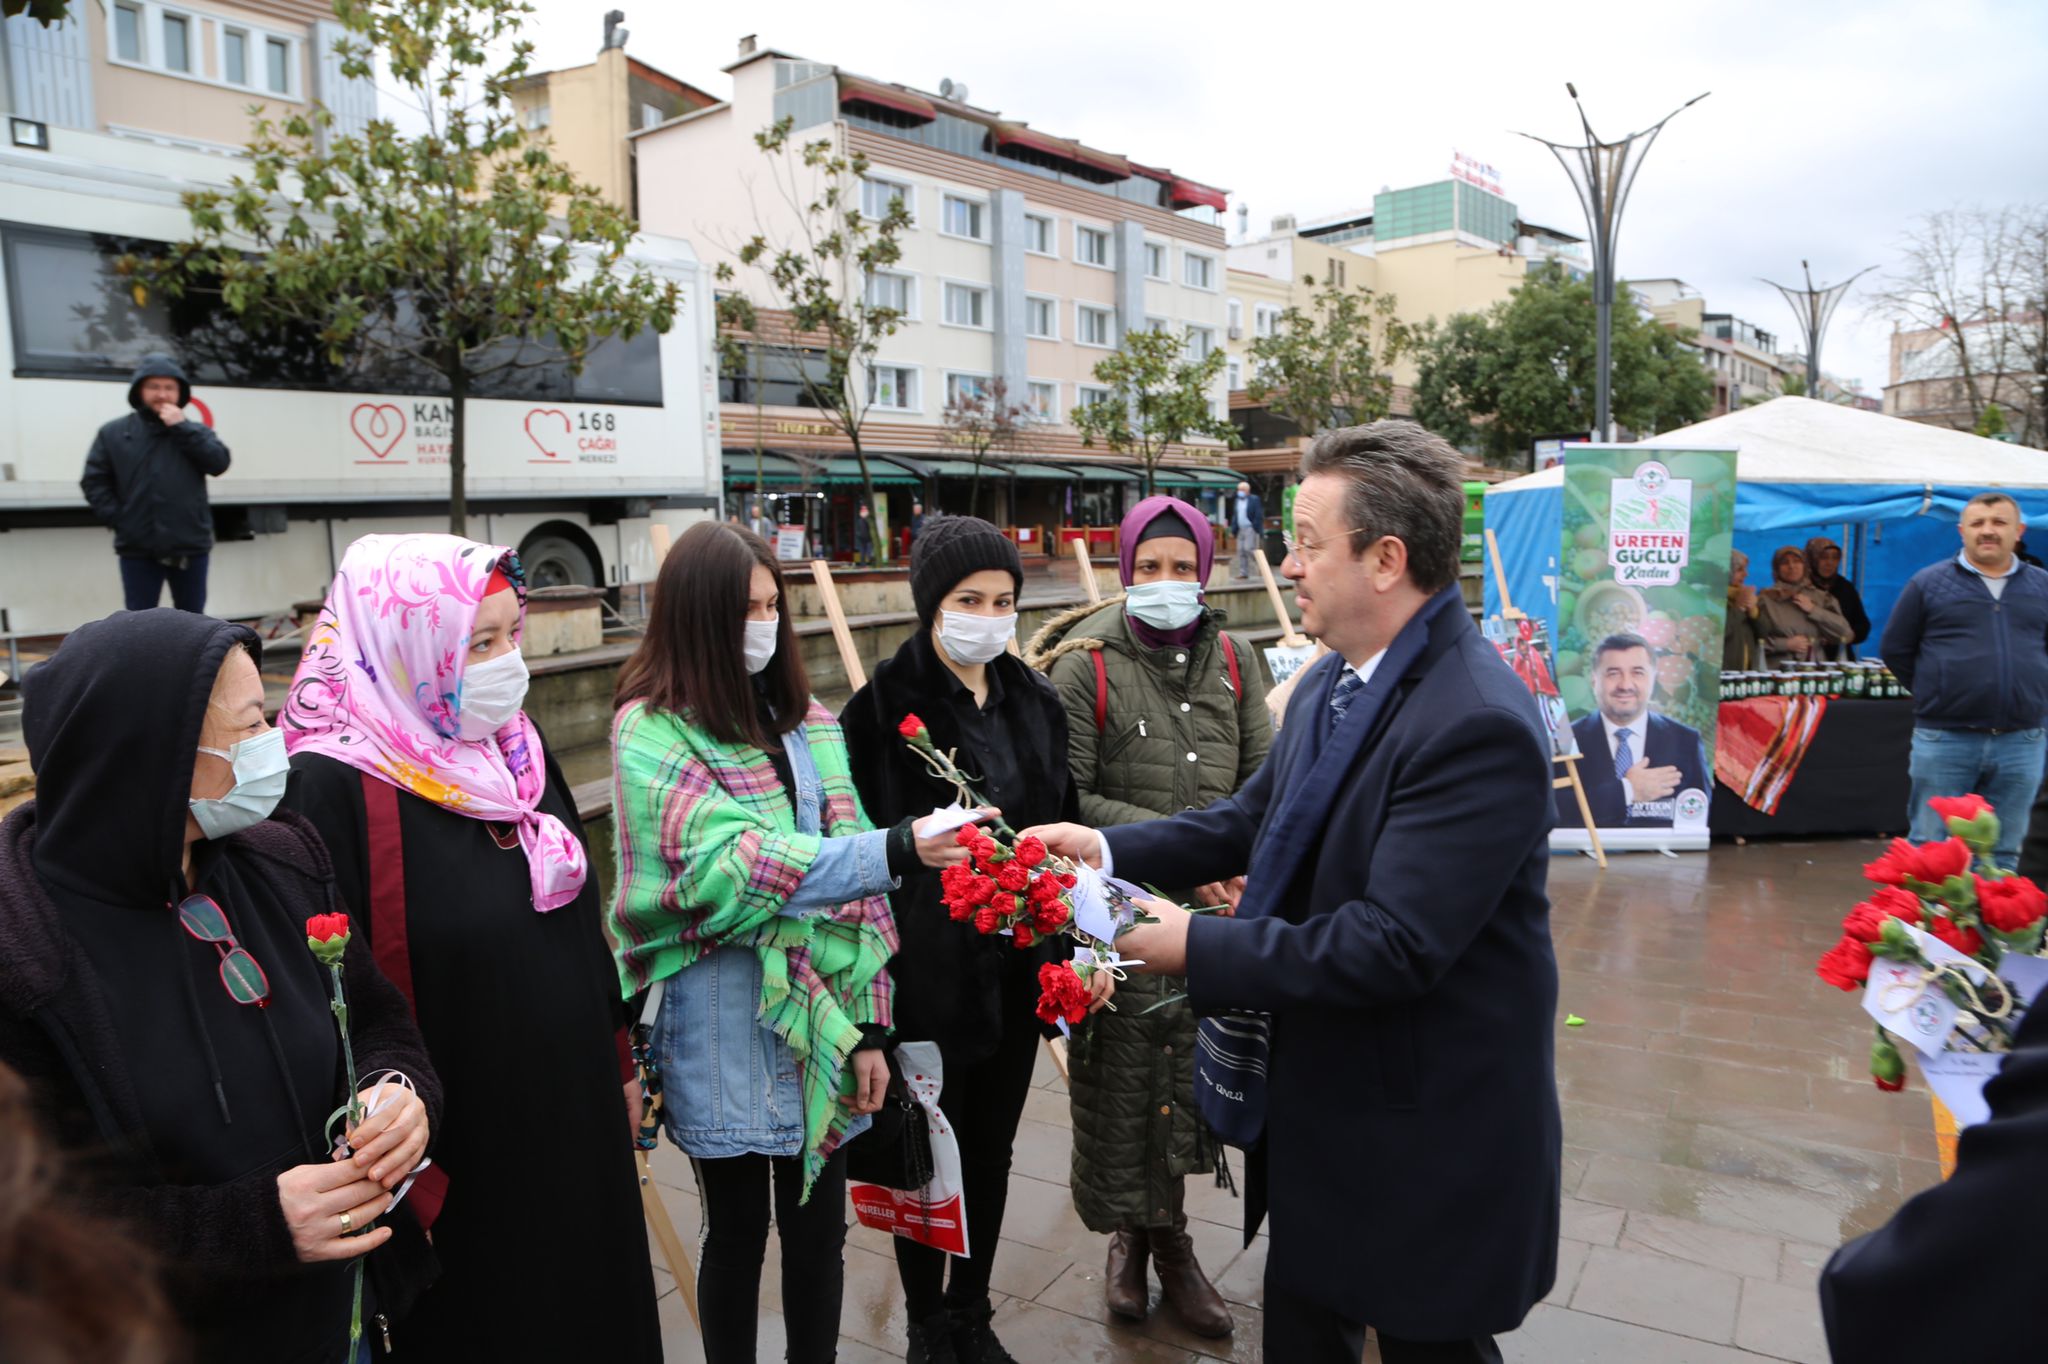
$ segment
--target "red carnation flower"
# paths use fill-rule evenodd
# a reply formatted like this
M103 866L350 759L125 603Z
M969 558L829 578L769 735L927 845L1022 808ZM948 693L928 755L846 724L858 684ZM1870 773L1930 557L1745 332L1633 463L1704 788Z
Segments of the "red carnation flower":
M974 923L977 930L984 935L994 933L999 923L999 918L993 907L984 905L975 912Z
M1890 1078L1879 1076L1872 1076L1876 1087L1885 1092L1898 1092L1904 1089L1905 1079L1902 1072L1898 1077Z
M1864 985L1868 977L1873 958L1868 944L1851 937L1845 936L1818 960L1816 970L1822 980L1844 991L1851 991Z
M1024 950L1033 946L1035 942L1034 930L1029 923L1020 922L1013 929L1013 944L1019 950Z
M2016 933L2029 929L2048 913L2048 896L2028 878L2019 875L1988 879L1980 875L1975 878L1980 913L1985 924L1999 932Z
M1888 1092L1897 1092L1904 1087L1906 1071L1904 1061L1896 1046L1887 1037L1880 1037L1871 1048L1871 1067L1874 1082L1879 1089Z
M1014 860L1002 863L995 874L996 883L1001 889L1014 893L1025 892L1030 880L1029 873L1024 866Z
M1041 903L1034 911L1033 916L1034 923L1041 932L1050 934L1062 930L1069 918L1069 911L1063 902L1056 900Z
M1073 889L1077 884L1077 877L1071 873L1060 873L1058 877L1060 885L1065 889Z
M914 714L907 714L900 722L898 728L899 735L906 740L916 742L927 737L925 723Z
M325 913L309 917L306 922L306 936L316 941L325 942L338 937L346 937L351 933L348 915L344 913Z
M1017 859L1027 868L1037 868L1047 857L1047 848L1043 841L1035 836L1026 836L1017 843L1015 851Z
M1041 994L1036 1010L1037 1015L1043 1022L1052 1023L1063 1020L1071 1026L1081 1023L1087 1016L1092 992L1068 963L1044 963L1039 972Z
M974 918L976 913L976 907L973 902L963 899L955 901L946 901L950 918L957 922L965 922Z
M1915 878L1937 886L1951 876L1961 875L1969 868L1972 858L1971 848L1962 839L1952 838L1942 842L1923 845L1917 850L1919 871L1914 872Z
M1941 916L1934 916L1929 926L1930 934L1960 953L1973 956L1983 947L1983 937L1974 929L1963 926L1948 918Z
M1899 886L1910 875L1917 876L1918 859L1917 851L1911 843L1901 838L1894 838L1880 857L1864 866L1864 873L1867 879L1884 885Z
M1900 888L1887 886L1882 888L1868 900L1858 905L1843 922L1844 935L1861 942L1874 943L1882 938L1886 920L1898 918L1917 928L1922 924L1923 914L1919 898Z
M1982 814L1994 812L1994 806L1975 793L1954 797L1936 797L1929 800L1929 807L1945 820L1958 819L1972 822Z
M977 875L971 881L968 888L968 898L971 903L978 906L987 906L992 902L999 889L997 883L987 876Z
M981 832L971 824L960 827L956 834L956 841L959 845L968 848L972 853L982 836Z

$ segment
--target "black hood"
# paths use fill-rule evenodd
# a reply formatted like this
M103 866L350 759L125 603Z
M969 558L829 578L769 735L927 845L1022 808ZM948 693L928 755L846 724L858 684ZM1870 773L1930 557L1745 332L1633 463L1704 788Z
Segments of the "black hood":
M109 904L160 907L180 872L195 757L206 708L228 650L241 643L258 652L258 638L245 627L191 613L161 608L113 615L72 632L52 657L24 677L23 728L37 782L35 867L48 881Z
M180 406L189 404L191 396L190 380L184 370L173 357L158 352L142 356L132 374L128 395L129 406L139 412L145 411L139 397L140 384L147 378L164 377L175 379L179 387L178 401Z

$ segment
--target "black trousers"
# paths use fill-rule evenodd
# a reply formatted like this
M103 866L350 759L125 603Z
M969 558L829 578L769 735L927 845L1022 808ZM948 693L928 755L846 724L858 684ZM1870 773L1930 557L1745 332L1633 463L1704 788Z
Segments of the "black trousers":
M209 553L187 556L184 568L171 567L153 559L123 556L118 559L123 585L125 608L132 611L152 609L160 604L164 587L168 584L175 609L192 613L203 613L206 601Z
M780 1242L782 1295L790 1364L828 1364L836 1358L843 1289L846 1204L845 1153L843 1147L823 1166L808 1201L801 1204L802 1158L753 1154L717 1159L692 1159L702 1200L703 1228L698 1270L698 1299L707 1364L753 1364L756 1358L759 1292L771 1207Z
M986 1299L1005 1210L1014 1141L1029 1090L1040 1036L1028 1001L1020 1010L1006 981L1004 1008L1005 1028L994 1053L971 1066L945 1074L939 1103L959 1142L970 1258L956 1258L899 1236L893 1245L910 1320L919 1323L945 1308L966 1309Z
M1367 1325L1345 1319L1331 1309L1298 1296L1277 1285L1270 1271L1265 1280L1263 1354L1267 1360L1298 1364L1358 1364L1364 1352ZM1376 1337L1382 1364L1500 1364L1503 1357L1491 1337L1486 1336L1447 1342L1414 1342L1380 1334Z

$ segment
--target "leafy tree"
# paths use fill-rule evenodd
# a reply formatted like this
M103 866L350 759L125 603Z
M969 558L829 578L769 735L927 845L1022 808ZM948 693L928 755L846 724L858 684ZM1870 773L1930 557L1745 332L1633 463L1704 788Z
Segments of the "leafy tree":
M863 442L863 429L876 396L869 376L882 342L897 330L903 314L879 299L872 277L901 259L900 234L911 225L910 212L901 197L892 196L880 219L862 211L862 179L871 165L863 154L843 154L829 136L802 143L792 141L793 120L786 116L753 137L770 164L774 184L794 227L757 218L756 231L735 253L741 264L759 271L771 306L788 312L793 331L824 360L822 374L801 363L795 367L807 397L846 437L860 468L865 502L875 505L874 481ZM718 297L718 317L723 328L758 334L757 304L743 291L729 290ZM716 274L723 284L739 278L729 262L720 262Z
M1808 396L1805 376L1801 373L1794 372L1783 375L1781 382L1781 396ZM1753 401L1768 401L1767 396Z
M1974 428L1974 433L1981 437L1995 437L2006 434L2009 430L2002 408L1995 402L1987 403Z
M1416 419L1458 445L1480 449L1492 463L1506 467L1527 464L1534 439L1563 432L1592 430L1596 344L1591 286L1552 263L1531 274L1510 298L1481 315L1465 314L1422 329L1415 399ZM1712 407L1712 381L1685 337L1625 307L1615 310L1613 326L1613 403L1616 422L1635 433L1650 434L1701 420Z
M532 46L518 35L531 6L520 0L336 0L335 13L349 35L335 45L345 77L371 79L381 53L391 78L416 104L426 131L407 137L390 120L374 119L360 135L336 135L325 109L256 120L248 147L249 169L226 189L187 193L193 236L163 257L123 262L136 273L138 302L152 283L174 297L212 289L250 332L315 334L335 365L431 377L450 399L450 527L458 535L466 531L466 402L483 380L510 372L564 364L574 374L605 338L669 329L680 301L675 284L622 264L635 224L520 130L507 88L529 70ZM487 52L510 43L510 57L494 70Z
M1084 445L1092 447L1099 441L1113 452L1139 461L1144 495L1152 494L1156 467L1168 450L1192 436L1213 438L1233 447L1240 442L1234 424L1213 414L1211 392L1226 360L1219 348L1198 361L1187 357L1183 340L1163 331L1147 329L1126 332L1120 348L1097 363L1093 376L1109 390L1107 398L1074 408L1069 419L1081 431Z
M998 377L987 383L964 388L947 403L943 413L944 434L948 443L960 449L974 465L975 471L971 485L969 514L979 515L978 495L982 472L993 451L1012 448L1021 436L1029 407L1008 402L1007 380Z
M66 16L69 0L0 0L0 17L10 18L26 14L44 27L50 27L62 21Z
M1344 425L1366 423L1389 415L1394 384L1388 368L1412 346L1411 328L1395 316L1396 298L1361 286L1349 289L1333 285L1313 294L1308 308L1291 305L1281 313L1275 333L1253 341L1249 396L1309 435ZM1314 276L1304 276L1303 283L1314 287Z

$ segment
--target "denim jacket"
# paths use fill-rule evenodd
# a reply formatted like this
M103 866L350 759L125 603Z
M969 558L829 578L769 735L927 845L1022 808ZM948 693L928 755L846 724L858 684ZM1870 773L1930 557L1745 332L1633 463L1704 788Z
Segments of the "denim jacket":
M694 1158L722 1158L750 1153L795 1157L803 1145L803 1109L794 1054L758 1017L763 970L751 950L710 951L667 981L652 1041L664 1081L666 1125L672 1142ZM887 868L886 829L823 840L819 855L781 911L791 916L811 915L861 897L885 894L897 887ZM799 832L816 833L822 826L823 792L809 748L807 725L782 737L797 789L794 810ZM849 1127L849 1139L869 1126L864 1114Z

